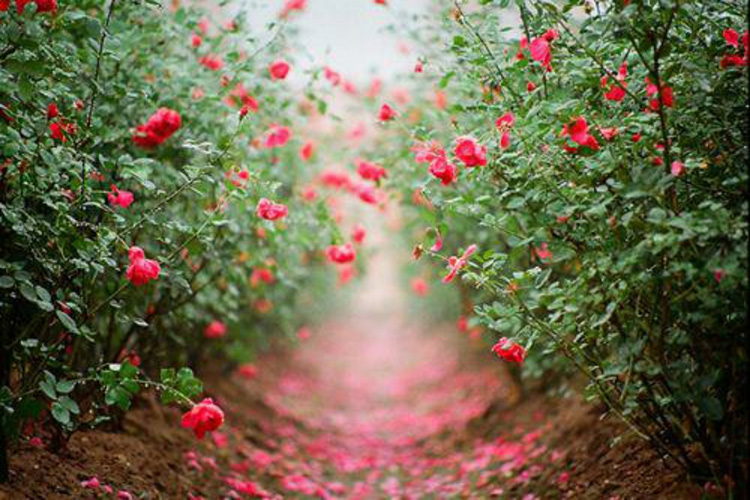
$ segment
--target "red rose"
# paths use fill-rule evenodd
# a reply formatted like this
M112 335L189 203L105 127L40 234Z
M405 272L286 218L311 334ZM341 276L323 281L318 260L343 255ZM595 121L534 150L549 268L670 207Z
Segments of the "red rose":
M270 75L273 80L282 80L286 78L291 68L291 66L285 61L281 59L278 59L269 65L269 71Z
M146 285L149 281L158 279L160 271L160 267L159 263L153 260L145 258L144 252L140 247L134 246L129 249L129 256L130 264L127 269L126 274L127 279L135 286Z
M258 203L256 210L256 214L263 219L274 221L286 217L288 214L288 208L284 205L275 203L263 197Z
M214 431L221 427L224 421L224 413L218 406L214 404L211 398L206 398L183 415L182 420L182 427L192 429L198 439L202 439L206 432Z
M356 252L350 243L338 246L334 245L329 246L325 253L327 257L332 263L342 264L354 261L356 257Z

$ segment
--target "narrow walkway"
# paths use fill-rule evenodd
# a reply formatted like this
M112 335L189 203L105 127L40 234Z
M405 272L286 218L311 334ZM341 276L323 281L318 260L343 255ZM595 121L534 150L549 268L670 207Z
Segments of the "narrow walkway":
M279 450L271 455L257 451L249 454L254 465L275 470L285 497L298 495L326 498L480 498L501 494L500 481L528 481L540 468L526 465L548 450L536 443L540 433L526 433L526 429L506 429L492 434L518 437L517 442L494 438L486 442L466 431L471 421L484 414L490 405L506 398L507 380L500 364L490 356L467 352L467 339L451 325L432 332L407 315L405 291L399 288L398 269L400 259L392 253L382 234L379 241L368 241L368 247L381 249L369 262L368 272L346 315L318 328L305 343L281 364L270 360L259 368L266 374L252 384L262 384L263 399L284 420L264 421L262 434L274 436L267 444Z

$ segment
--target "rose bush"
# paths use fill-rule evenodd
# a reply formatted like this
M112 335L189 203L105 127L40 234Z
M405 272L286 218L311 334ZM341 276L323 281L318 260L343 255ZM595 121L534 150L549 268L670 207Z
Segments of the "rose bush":
M305 315L291 315L301 297L321 297L314 263L325 263L324 248L343 241L323 204L303 196L300 185L307 175L298 165L312 158L312 148L299 155L304 140L292 133L309 115L296 109L298 98L283 80L294 64L281 59L292 29L285 20L247 38L248 28L238 19L227 23L175 2L171 10L154 1L19 2L17 10L0 1L0 356L0 481L7 478L6 446L24 429L44 434L59 448L76 428L119 418L141 387L157 387L164 401L191 405L203 388L191 369L208 357L219 357L238 364L249 360L282 333L292 340ZM200 435L219 426L221 411L206 400L189 412L184 423Z
M444 2L416 27L405 24L420 62L411 77L415 99L395 107L375 101L369 111L389 131L371 154L389 170L385 186L405 201L407 229L416 245L414 255L434 258L434 274L457 285L470 319L462 325L481 325L496 335L487 342L500 357L523 366L523 381L541 379L547 388L564 385L574 371L588 379L587 394L602 401L634 431L699 478L747 484L747 289L747 62L746 2L567 2L484 0L477 2Z

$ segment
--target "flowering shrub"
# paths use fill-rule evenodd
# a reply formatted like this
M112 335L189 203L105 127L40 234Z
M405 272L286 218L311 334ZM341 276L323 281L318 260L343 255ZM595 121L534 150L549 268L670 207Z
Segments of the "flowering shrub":
M294 336L301 318L290 315L297 301L316 277L309 265L325 262L324 248L342 241L324 206L299 195L303 172L294 165L312 159L313 150L292 132L306 118L290 106L297 98L284 81L292 65L278 56L285 43L285 22L259 33L248 46L240 21L218 26L191 7L161 8L161 2L21 1L0 3L0 385L0 481L7 478L6 446L29 421L47 427L60 447L76 428L119 418L142 387L158 388L165 403L175 402L192 407L182 422L199 436L220 426L224 414L208 399L194 405L203 388L191 369L205 356L220 356L241 364L270 343L269 330Z
M469 325L481 324L494 334L494 353L511 363L521 363L526 380L543 378L545 385L564 382L576 371L588 379L588 394L599 398L632 429L697 476L743 480L747 449L747 351L746 311L747 291L747 31L743 31L747 3L627 1L587 3L583 10L575 3L486 1L446 3L412 33L421 65L411 77L416 98L397 112L373 102L371 112L388 132L376 147L387 157L387 188L398 191L408 208L409 232L417 237L415 255L432 257L443 282L456 284L471 316ZM520 21L517 32L504 28L502 21L515 14Z

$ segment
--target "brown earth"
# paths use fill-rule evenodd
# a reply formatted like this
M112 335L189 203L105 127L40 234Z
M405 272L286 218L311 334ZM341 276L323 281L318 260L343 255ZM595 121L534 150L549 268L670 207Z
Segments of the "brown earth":
M0 500L31 499L35 500L112 498L116 495L84 489L79 483L94 476L117 492L122 488L143 499L227 498L239 489L259 487L267 498L312 498L300 485L313 477L317 496L327 498L367 498L488 498L679 499L700 498L701 487L689 484L684 474L654 454L643 441L627 435L625 426L611 418L601 419L602 410L575 399L556 399L534 392L520 400L502 363L490 355L481 340L469 341L450 327L430 328L408 320L398 289L396 260L387 254L374 257L372 264L379 271L368 273L366 294L360 294L346 316L322 326L296 350L275 353L258 361L258 376L249 382L235 375L202 374L208 393L227 413L222 444L213 436L200 441L180 426L180 411L159 406L154 395L140 396L118 432L84 431L74 434L65 452L58 454L23 443L11 451L11 482L0 486ZM425 491L425 495L388 492Z
M65 454L56 454L24 444L12 451L10 484L0 486L0 499L85 499L98 497L80 486L80 482L94 476L113 487L115 492L121 489L140 493L140 498L161 499L187 498L188 492L201 493L208 498L221 487L221 482L189 469L183 459L183 453L195 449L207 451L211 446L207 441L197 445L192 435L179 427L179 412L162 408L151 398L142 398L126 417L123 432L86 431L75 433ZM588 405L569 401L551 401L542 395L534 395L511 408L501 409L476 419L452 443L469 443L475 436L492 437L501 428L509 428L534 422L540 412L546 413L546 424L551 429L540 441L548 447L566 449L571 479L561 488L557 483L560 471L555 468L545 470L536 480L535 489L540 498L665 499L700 498L700 487L687 483L685 476L660 458L637 438L629 438L612 447L612 439L626 431L623 425L610 419L600 420L601 410ZM250 423L254 416L282 420L240 381L229 379L212 385L217 388L213 395L220 399L243 400L228 418ZM261 429L247 425L243 438L260 446L266 444ZM510 489L506 498L520 498Z

